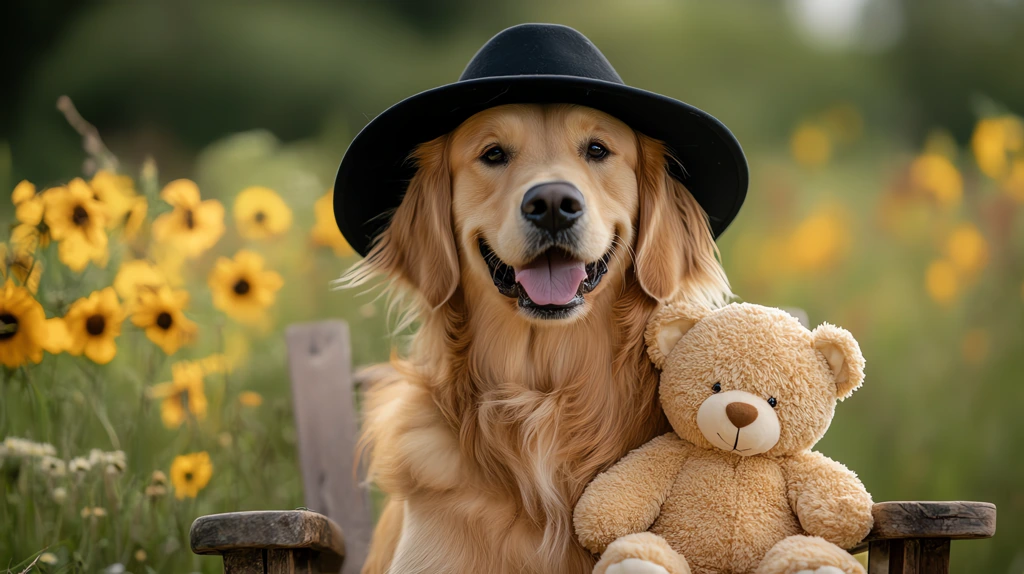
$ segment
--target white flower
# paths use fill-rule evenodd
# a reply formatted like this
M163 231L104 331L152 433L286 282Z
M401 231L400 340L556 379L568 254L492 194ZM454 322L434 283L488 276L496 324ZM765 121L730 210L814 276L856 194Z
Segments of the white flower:
M58 557L54 554L50 552L45 552L39 556L38 560L43 563L50 565L54 565L58 563Z
M63 487L56 487L52 492L52 497L54 501L58 504L63 504L67 497L67 490Z
M95 449L91 449L88 457L88 461L90 465L90 468L98 465L106 461L106 454L102 450L93 448Z
M40 465L43 471L53 477L61 477L65 475L67 470L67 466L64 460L50 455L46 455L41 458Z
M82 475L88 472L92 466L88 459L81 457L74 457L69 464L69 469L73 474Z
M16 437L6 437L4 441L4 452L12 456L19 457L33 457L56 456L56 450L54 446L48 443L37 443L33 441Z

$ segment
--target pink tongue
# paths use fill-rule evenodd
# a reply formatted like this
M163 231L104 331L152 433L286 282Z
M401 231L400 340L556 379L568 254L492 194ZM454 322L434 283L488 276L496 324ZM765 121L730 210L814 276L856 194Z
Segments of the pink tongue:
M575 297L580 284L586 277L584 262L571 259L561 252L551 251L524 266L515 268L515 279L526 291L532 301L538 305L565 305Z

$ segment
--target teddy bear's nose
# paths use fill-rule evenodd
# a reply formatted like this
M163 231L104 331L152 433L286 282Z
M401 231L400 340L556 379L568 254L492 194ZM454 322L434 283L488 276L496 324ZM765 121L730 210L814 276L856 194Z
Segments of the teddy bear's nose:
M729 420L738 428L742 428L749 425L757 419L758 413L756 407L745 402L731 402L726 407L726 413Z

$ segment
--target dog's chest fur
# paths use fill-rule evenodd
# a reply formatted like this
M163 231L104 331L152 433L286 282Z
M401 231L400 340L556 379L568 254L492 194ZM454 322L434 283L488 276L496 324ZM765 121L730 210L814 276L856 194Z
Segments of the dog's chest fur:
M409 384L397 400L405 404L395 408L396 419L419 422L395 430L390 446L378 443L373 450L378 470L392 480L379 481L386 492L404 500L404 524L392 567L393 572L590 572L595 559L577 543L572 523L573 506L592 477L662 430L663 420L656 398L657 376L645 358L641 333L651 305L609 307L604 324L582 324L566 331L510 330L481 317L461 323L449 320L443 326L446 344L431 361L405 367Z

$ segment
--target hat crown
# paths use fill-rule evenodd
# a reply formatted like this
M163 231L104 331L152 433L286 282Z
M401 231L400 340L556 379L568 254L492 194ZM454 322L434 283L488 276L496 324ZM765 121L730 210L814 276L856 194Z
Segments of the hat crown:
M571 76L623 84L623 81L599 49L581 33L566 26L551 24L522 24L503 30L488 41L471 59L458 81L505 76L538 75Z

